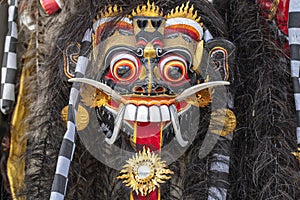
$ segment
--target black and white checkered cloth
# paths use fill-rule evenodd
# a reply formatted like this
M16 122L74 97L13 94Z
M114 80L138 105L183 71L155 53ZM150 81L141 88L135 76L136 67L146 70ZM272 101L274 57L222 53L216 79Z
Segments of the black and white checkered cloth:
M73 156L75 149L75 140L77 132L76 127L75 117L78 106L78 100L80 87L80 83L73 83L70 93L69 103L68 110L68 115L67 130L64 136L60 150L58 159L56 167L56 171L54 179L52 185L50 200L63 200L65 195L68 181L68 175L70 166ZM83 39L81 43L80 55L77 62L75 73L75 78L80 78L84 77L86 69L89 63L88 58L91 46L91 39L92 29L88 29L85 34Z
M1 78L1 95L0 99L1 109L2 113L8 114L12 107L15 100L15 84L17 68L17 58L16 49L18 38L17 20L18 12L18 0L9 0L8 3L9 4L8 11L8 32L5 39L5 44L4 49L2 69Z
M300 73L300 4L299 0L290 0L289 11L288 29L289 39L290 50L291 68L291 72L293 81L294 91L294 95L297 117L296 115L297 121L297 143L299 147L300 145L300 77L299 79Z

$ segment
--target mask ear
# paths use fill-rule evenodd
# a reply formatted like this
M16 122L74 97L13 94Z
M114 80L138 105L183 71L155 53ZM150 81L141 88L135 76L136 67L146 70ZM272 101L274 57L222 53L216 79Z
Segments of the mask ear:
M78 43L70 43L65 49L63 55L64 53L64 71L65 75L69 78L74 78L75 76L75 70L77 61L79 56L80 50L80 44Z
M214 65L214 67L213 67L215 71L220 73L222 80L226 80L225 81L229 80L231 76L230 75L232 72L228 69L233 65L235 48L234 44L227 40L223 39L211 39L213 40L209 40L206 44L206 48L209 52L209 56Z

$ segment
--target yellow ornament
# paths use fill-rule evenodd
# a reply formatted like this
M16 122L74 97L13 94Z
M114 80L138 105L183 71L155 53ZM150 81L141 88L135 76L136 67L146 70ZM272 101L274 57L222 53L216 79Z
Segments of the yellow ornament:
M76 126L78 131L84 130L87 126L89 122L89 116L88 112L83 106L79 105L78 108L78 110L76 114ZM67 122L68 118L68 106L66 106L62 109L61 113L62 117L65 122Z
M123 179L123 183L125 184L138 194L141 193L142 196L145 196L156 189L160 187L160 185L171 178L169 175L174 173L171 170L167 169L167 166L164 161L161 161L159 155L151 152L149 148L147 149L144 147L142 151L138 152L135 156L128 160L126 165L124 165L120 173L121 175L116 178Z

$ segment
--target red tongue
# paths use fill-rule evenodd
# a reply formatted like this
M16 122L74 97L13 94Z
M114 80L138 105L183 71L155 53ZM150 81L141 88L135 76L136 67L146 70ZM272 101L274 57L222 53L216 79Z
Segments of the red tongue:
M151 149L151 151L160 151L161 146L162 126L162 122L135 122L135 139L137 150L137 151L141 151L143 148L143 146L145 146Z
M134 134L136 145L137 151L141 151L143 148L143 146L149 147L151 151L159 151L161 150L162 142L162 132L163 122L134 122ZM160 193L159 189L156 189L148 194L147 196L137 195L134 191L133 194L133 200L158 200L160 199L159 194Z

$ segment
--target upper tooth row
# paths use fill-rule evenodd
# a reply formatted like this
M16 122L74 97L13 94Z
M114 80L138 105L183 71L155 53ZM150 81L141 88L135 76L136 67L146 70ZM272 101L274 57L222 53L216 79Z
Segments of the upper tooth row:
M157 106L152 106L148 107L143 105L139 106L136 106L132 104L128 104L125 109L124 118L126 120L144 122L159 122L170 121L170 114L169 107L165 105Z

